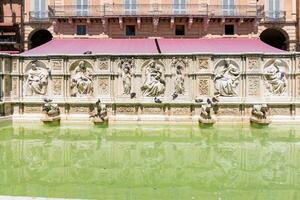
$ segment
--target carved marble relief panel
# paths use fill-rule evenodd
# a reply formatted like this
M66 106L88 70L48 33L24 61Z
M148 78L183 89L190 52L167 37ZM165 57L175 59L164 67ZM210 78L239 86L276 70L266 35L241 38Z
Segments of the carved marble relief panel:
M197 71L207 71L209 68L209 59L205 58L199 58L198 60Z
M135 65L134 59L122 59L119 63L119 68L121 71L120 75L121 73L122 85L122 94L124 95L128 95L131 93L132 89L132 76Z
M18 88L19 81L18 83L19 78L17 77L13 77L12 80L12 93L11 93L13 97L17 97L18 96L18 92L19 86Z
M11 72L12 68L11 65L12 67L12 60L10 59L4 59L4 72L8 72L7 73Z
M101 95L105 96L110 95L110 90L109 77L99 77L98 81L99 91L99 95Z
M176 58L178 59L173 58L171 64L174 76L172 77L174 81L174 93L183 95L184 94L186 90L185 85L185 73L186 69L188 66L188 59Z
M55 60L51 60L51 66L53 71L62 71L63 69L63 60L62 59L59 59Z
M81 97L92 96L94 92L94 80L93 76L94 72L92 65L88 62L83 60L80 60L73 63L70 68L71 75L70 82L70 89L71 93L70 93L72 97Z
M132 106L117 106L116 109L116 113L119 114L128 114L130 115L135 114L137 113L136 108L134 105Z
M12 65L12 71L14 72L18 72L18 60L13 60Z
M164 110L162 106L156 106L158 107L152 106L145 106L143 107L142 108L142 113L145 114L163 114L164 112Z
M143 96L148 97L163 96L165 92L166 88L166 83L164 73L165 75L165 70L164 66L162 62L158 60L148 60L150 61L146 61L142 67L143 74L142 72L143 79L143 83L141 89Z
M248 95L251 96L259 96L260 94L260 77L258 76L252 76L248 78L248 83L245 85L248 85Z
M265 87L267 94L267 95L280 96L285 95L287 91L288 83L287 77L286 76L286 72L288 72L288 67L286 63L281 60L277 59L275 59L267 62L264 68L264 79Z
M290 107L284 106L278 106L274 107L275 106L269 108L269 110L270 114L273 115L290 115L291 113Z
M197 90L197 95L202 96L209 96L210 94L210 77L204 76L200 76L198 77Z
M7 97L9 97L11 93L11 85L10 87L11 83L11 78L10 77L6 75L4 78L4 88L5 86L4 91L4 95Z
M174 115L191 115L191 108L188 106L183 107L183 106L181 107L171 107L171 114Z
M41 105L32 105L28 104L30 105L25 105L24 108L24 113L28 114L31 113L41 113L42 111Z
M260 58L248 58L247 66L247 70L252 71L258 71L260 70L259 59Z
M105 59L99 59L98 62L98 70L100 71L109 70L109 60L104 58Z
M52 89L53 95L58 96L59 96L63 95L62 90L63 92L63 79L59 77L53 77L52 80Z
M24 91L24 95L27 96L41 95L45 95L47 94L48 84L50 73L50 71L44 63L39 61L32 61L32 62L28 64L25 70L25 76Z
M232 115L237 116L241 115L241 113L239 107L235 106L229 106L221 105L223 106L219 106L218 113L218 115Z
M226 97L231 97L238 96L238 90L240 79L241 71L240 73L240 68L237 63L236 61L225 59L227 60L223 60L219 61L215 67L214 72L214 77L213 81L214 81L215 94Z
M79 105L71 105L69 111L69 113L74 114L88 114L93 111L91 109L89 106Z

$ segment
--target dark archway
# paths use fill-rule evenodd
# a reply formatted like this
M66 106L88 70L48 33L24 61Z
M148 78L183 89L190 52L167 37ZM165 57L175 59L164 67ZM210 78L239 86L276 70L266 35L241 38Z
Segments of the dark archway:
M276 48L284 50L288 50L288 35L282 30L280 29L271 28L264 30L260 35L260 39L264 42Z
M30 40L30 49L37 47L45 43L51 41L53 37L51 33L47 30L43 29L36 31L31 35Z

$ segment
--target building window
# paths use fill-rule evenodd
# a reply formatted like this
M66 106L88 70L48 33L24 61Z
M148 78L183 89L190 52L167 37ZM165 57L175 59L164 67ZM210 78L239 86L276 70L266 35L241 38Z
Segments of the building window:
M185 14L186 12L186 0L174 0L173 3L173 8L174 14Z
M234 0L224 0L222 1L223 5L222 3L223 7L223 15L226 16L230 16L234 15L235 6L234 4Z
M185 26L183 25L176 25L175 30L175 35L177 36L181 36L185 35Z
M86 35L86 25L77 25L77 35Z
M235 33L234 29L234 25L225 25L225 32L224 30L226 36L227 35L234 35L234 31Z
M269 9L267 14L269 18L277 19L281 17L280 6L281 6L280 4L280 0L269 0Z
M87 16L88 14L88 0L77 0L76 3L77 3L76 6L76 12L77 16Z
M125 0L124 9L125 15L136 15L137 13L137 4L136 0Z
M34 0L34 6L33 4L34 8L32 13L31 11L31 17L36 18L48 18L48 13L47 4L48 6L47 0Z
M4 20L4 16L3 3L1 3L0 6L0 22L3 22Z
M136 34L135 30L135 26L133 25L127 25L126 28L126 36L135 36Z

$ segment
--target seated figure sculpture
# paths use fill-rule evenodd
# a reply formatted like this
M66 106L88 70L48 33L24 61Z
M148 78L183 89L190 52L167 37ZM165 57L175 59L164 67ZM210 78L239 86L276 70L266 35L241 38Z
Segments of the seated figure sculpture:
M106 104L102 104L100 100L99 98L98 101L96 103L96 110L97 110L96 114L91 114L91 116L90 117L94 119L92 120L94 123L95 124L104 124L108 123L108 115L107 108Z
M84 61L80 61L78 65L75 69L74 73L71 77L71 96L75 97L80 96L88 96L92 95L94 89L93 86L93 82L92 73L86 65L86 64Z
M256 104L258 105L253 105L250 121L251 123L252 124L267 125L271 122L270 121L267 117L267 114L268 108L266 104Z
M149 65L146 70L145 75L146 75L145 80L141 88L143 95L149 97L153 97L163 95L165 91L166 87L165 85L166 85L165 81L163 78L163 73L161 68L155 61L151 61Z
M45 116L41 119L44 123L55 122L59 122L60 120L60 110L58 105L53 103L52 104L52 99L46 98L44 100L44 105L42 107L42 111L44 115Z
M28 75L25 86L27 87L25 89L26 95L37 95L35 94L41 95L45 95L47 91L48 82L48 78L50 74L50 71L41 67L37 66L37 64L36 63L32 63L31 68L28 73Z

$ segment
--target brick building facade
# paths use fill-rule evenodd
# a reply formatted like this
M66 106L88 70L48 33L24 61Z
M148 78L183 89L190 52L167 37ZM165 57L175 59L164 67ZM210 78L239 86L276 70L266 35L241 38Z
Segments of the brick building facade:
M22 25L21 27L22 21L21 9L22 7L22 1L20 0L13 1L9 0L1 0L0 5L0 51L11 52L18 52L20 48L21 50L22 48Z
M23 1L24 17L24 33L20 25L21 21L22 1L10 1L6 0L0 7L0 15L4 16L0 22L2 32L6 32L8 25L15 29L17 33L14 38L13 49L21 42L25 50L33 48L53 38L146 38L150 37L173 38L200 38L223 37L259 37L264 41L278 48L290 50L296 50L299 43L300 34L299 21L299 0L200 0L174 0L170 1L152 0L72 0L30 0ZM3 36L2 33L1 37L11 40L12 36ZM5 49L8 46L12 47L12 43L6 42ZM24 42L20 40L24 38Z

